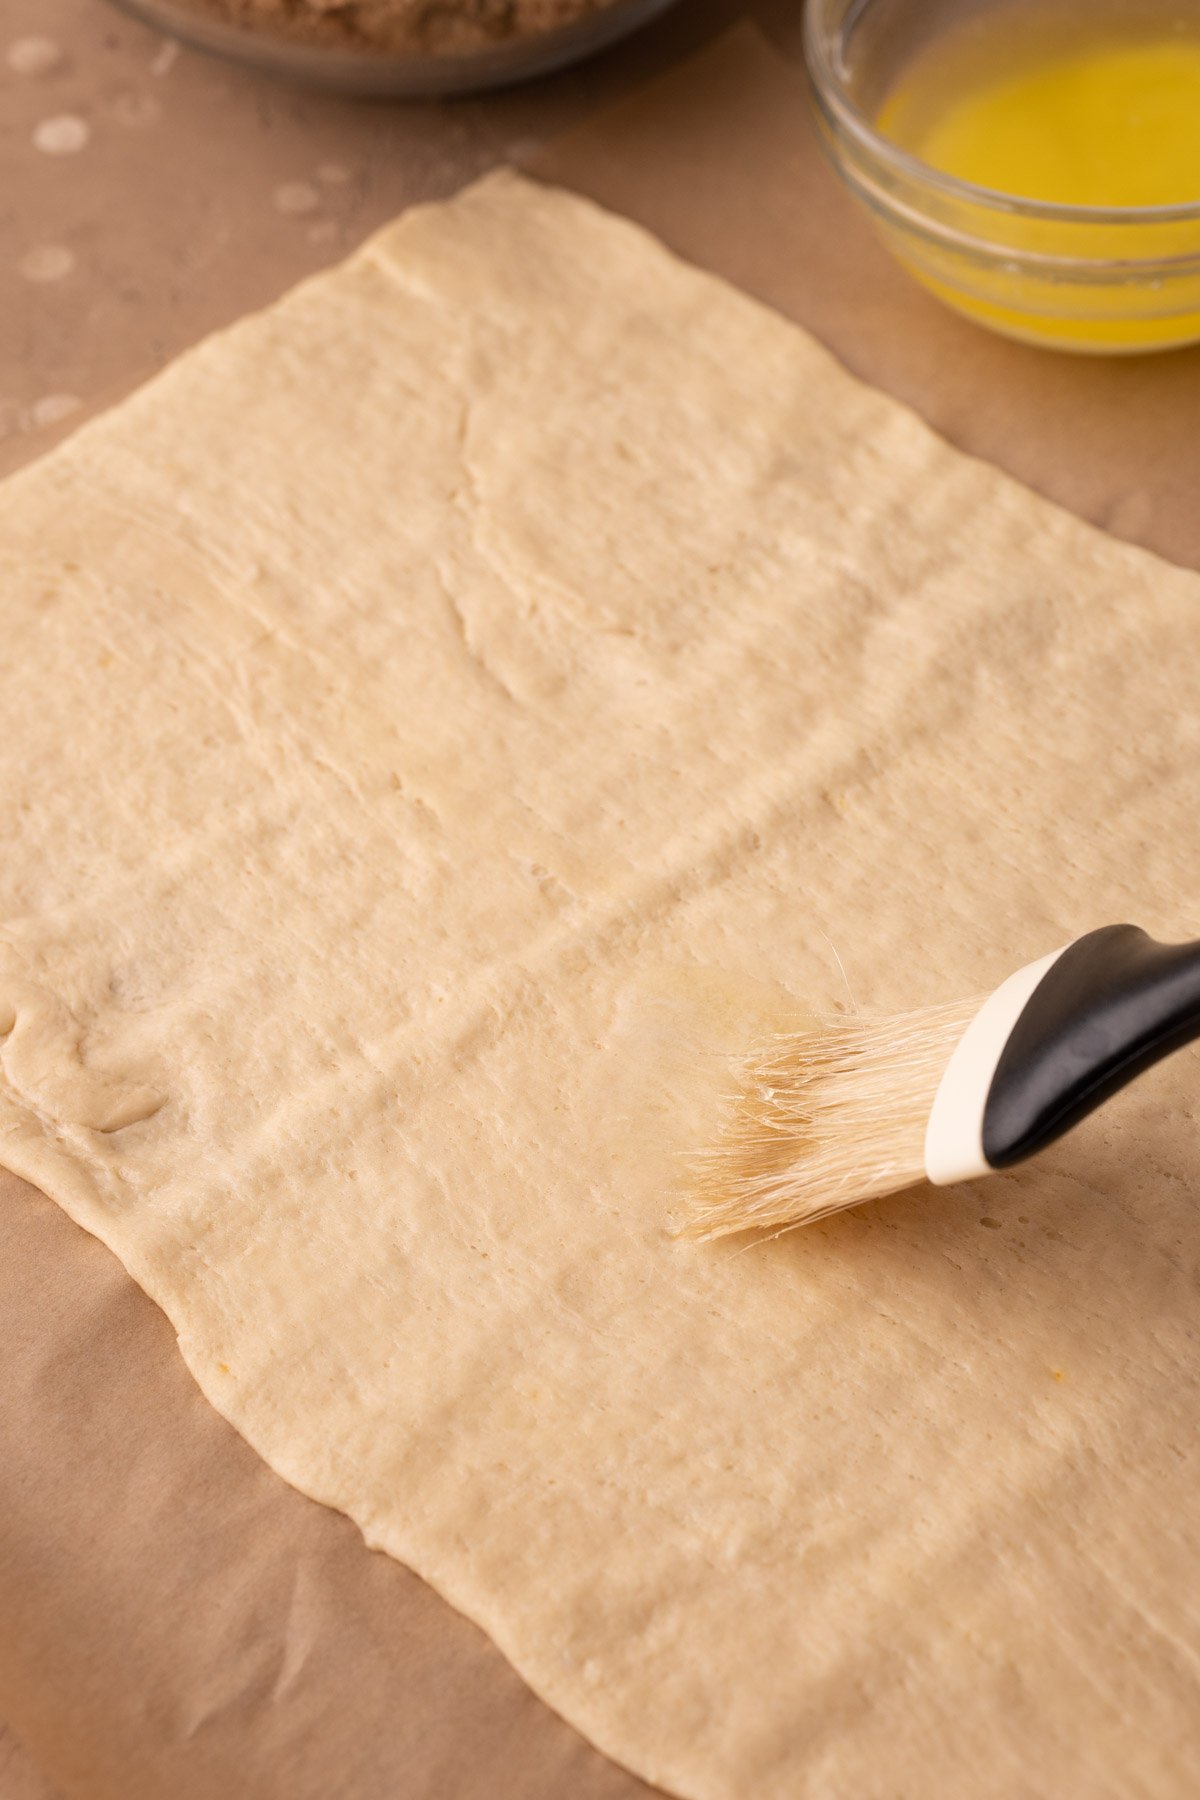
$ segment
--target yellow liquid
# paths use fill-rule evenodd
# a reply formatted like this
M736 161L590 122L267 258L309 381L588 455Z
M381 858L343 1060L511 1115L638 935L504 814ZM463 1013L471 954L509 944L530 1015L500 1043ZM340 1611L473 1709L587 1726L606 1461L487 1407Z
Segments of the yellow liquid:
M1042 0L1036 5L992 6L918 55L888 96L876 120L883 134L938 170L1004 194L1042 201L1106 208L1200 203L1200 7L1145 4L1132 9L1094 3L1070 7ZM1194 287L1172 318L1175 296L1146 278L1116 284L1098 318L1061 319L1080 295L1008 274L997 295L989 298L984 281L966 294L916 265L920 278L959 307L1017 335L1096 348L1141 348L1200 336L1200 295ZM1138 227L1097 227L1090 244L1087 229L1076 226L1059 246L1046 222L1015 226L1014 251L1138 258L1147 255L1146 233ZM1156 227L1155 255L1200 254L1200 224ZM1096 308L1094 291L1081 309Z

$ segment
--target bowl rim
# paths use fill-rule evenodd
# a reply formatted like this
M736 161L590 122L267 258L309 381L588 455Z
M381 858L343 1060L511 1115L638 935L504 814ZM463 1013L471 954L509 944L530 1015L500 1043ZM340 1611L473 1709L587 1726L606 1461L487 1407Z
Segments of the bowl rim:
M425 101L469 97L539 79L603 51L642 28L677 4L679 0L609 0L598 10L518 39L456 51L387 51L364 46L336 46L309 42L282 31L258 29L206 10L194 0L110 0L118 10L199 51L312 88L343 93L356 98Z
M836 39L828 15L836 0L805 0L802 39L806 67L820 105L831 113L834 121L863 152L903 176L954 201L1022 217L1069 225L1153 226L1200 221L1200 196L1194 201L1148 206L1107 207L1040 200L977 184L941 171L879 132L856 103L839 74L833 48ZM868 10L872 0L848 0L838 21L838 36L844 28L852 29Z

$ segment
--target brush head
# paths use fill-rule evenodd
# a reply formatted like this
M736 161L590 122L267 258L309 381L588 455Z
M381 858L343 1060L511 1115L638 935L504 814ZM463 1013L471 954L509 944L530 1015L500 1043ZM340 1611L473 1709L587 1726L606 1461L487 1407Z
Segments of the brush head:
M734 1064L735 1082L715 1145L689 1158L689 1195L679 1235L702 1240L750 1230L784 1231L925 1180L925 1135L934 1098L951 1056L981 1005L977 999L890 1016L852 1016L800 1034L779 1036Z

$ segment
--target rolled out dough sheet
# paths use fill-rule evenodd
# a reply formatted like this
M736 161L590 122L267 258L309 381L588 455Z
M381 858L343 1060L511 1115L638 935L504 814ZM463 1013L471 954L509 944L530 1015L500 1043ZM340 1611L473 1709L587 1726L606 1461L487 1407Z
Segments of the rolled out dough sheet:
M111 1246L167 1313L206 1396L287 1480L339 1509L486 1627L531 1685L614 1758L691 1798L1192 1795L1200 1760L1196 1411L1200 1393L1194 1055L1162 1067L1034 1169L962 1193L918 1193L752 1249L681 1246L665 1230L682 1151L707 1137L727 1050L842 995L887 1007L978 989L1088 925L1128 916L1167 936L1199 929L1200 580L1102 536L944 445L902 408L852 381L803 333L583 201L503 174L389 229L347 264L202 347L0 492L4 576L0 806L11 830L0 870L0 1156Z

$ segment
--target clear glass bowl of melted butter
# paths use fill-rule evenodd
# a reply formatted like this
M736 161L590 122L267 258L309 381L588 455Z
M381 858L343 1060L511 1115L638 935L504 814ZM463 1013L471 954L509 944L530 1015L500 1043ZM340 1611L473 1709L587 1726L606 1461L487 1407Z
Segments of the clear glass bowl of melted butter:
M1094 353L1138 353L1200 341L1200 0L808 0L804 42L820 130L830 158L902 264L941 300L998 332L1038 344Z

